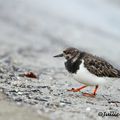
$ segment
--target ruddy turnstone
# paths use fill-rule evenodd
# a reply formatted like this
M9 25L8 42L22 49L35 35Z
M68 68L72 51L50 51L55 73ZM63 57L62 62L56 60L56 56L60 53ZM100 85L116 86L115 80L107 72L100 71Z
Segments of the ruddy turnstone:
M89 53L81 51L75 48L67 48L67 49L63 51L64 52L60 54L53 57L64 57L66 60L65 64L65 68L67 69L69 73L71 73L76 80L81 83L85 85L79 88L73 88L67 91L79 92L84 88L88 86L95 86L95 88L92 94L87 93L83 93L84 96L89 96L93 97L95 96L99 85L107 83L111 79L116 79L120 78L120 70L119 70L114 67L109 63L103 59L99 57L93 55Z

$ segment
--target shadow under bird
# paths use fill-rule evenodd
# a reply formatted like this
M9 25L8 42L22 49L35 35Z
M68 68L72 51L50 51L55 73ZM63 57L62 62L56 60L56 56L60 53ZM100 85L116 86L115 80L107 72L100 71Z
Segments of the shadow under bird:
M83 93L84 96L89 96L93 97L95 96L99 85L105 84L111 80L115 81L113 80L120 78L120 70L119 70L115 68L109 63L105 60L99 57L93 55L89 53L81 51L75 48L67 48L60 54L53 57L64 57L66 59L65 64L65 68L69 71L67 72L71 73L74 79L83 84L85 85L79 88L73 88L67 91L79 92L84 88L88 86L95 86L93 93Z

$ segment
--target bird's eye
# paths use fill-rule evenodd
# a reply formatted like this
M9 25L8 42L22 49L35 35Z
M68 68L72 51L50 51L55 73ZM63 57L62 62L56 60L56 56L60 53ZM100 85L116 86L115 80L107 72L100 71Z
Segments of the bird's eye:
M63 53L67 54L67 51L63 51Z

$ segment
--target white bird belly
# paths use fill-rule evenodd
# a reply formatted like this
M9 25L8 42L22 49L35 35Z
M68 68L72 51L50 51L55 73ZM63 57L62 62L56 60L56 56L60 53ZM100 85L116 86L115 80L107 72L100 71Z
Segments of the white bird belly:
M108 80L104 77L98 77L95 75L91 73L87 70L88 69L84 67L84 62L83 60L80 66L80 69L76 72L78 73L73 74L74 79L75 79L79 82L83 84L91 86L105 84L107 81Z

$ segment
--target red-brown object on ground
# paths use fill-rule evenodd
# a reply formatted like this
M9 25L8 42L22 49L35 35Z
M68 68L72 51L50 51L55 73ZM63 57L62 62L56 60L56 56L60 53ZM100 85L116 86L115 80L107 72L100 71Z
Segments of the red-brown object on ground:
M37 76L32 72L27 72L21 75L19 76L25 77L23 76L30 78L37 78Z

